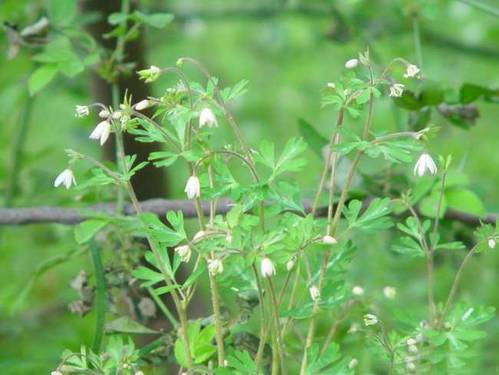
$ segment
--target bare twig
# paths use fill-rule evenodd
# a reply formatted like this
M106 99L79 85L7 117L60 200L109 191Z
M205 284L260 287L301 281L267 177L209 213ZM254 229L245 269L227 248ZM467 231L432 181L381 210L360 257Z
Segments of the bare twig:
M96 215L103 214L112 215L116 213L116 205L113 203L102 203L100 204L90 205L79 208L71 208L56 206L40 206L20 208L0 208L0 225L22 225L31 224L54 223L72 225L77 224L87 219ZM196 217L196 211L194 203L188 200L178 200L150 199L139 202L143 211L153 213L159 216L163 216L169 211L182 211L185 217L190 218ZM498 214L488 214L482 217L475 215L447 208L444 219L459 222L472 227L478 226L482 223L495 224ZM231 207L231 201L226 199L221 201L217 208L217 214L223 214L229 211ZM135 215L134 207L130 204L124 206L123 214L130 216ZM327 214L327 207L322 207L316 210L316 216L325 217ZM209 216L209 202L202 202L202 211L204 215ZM311 206L310 202L306 201L304 207L306 213L310 212ZM367 207L370 198L364 199L364 206Z

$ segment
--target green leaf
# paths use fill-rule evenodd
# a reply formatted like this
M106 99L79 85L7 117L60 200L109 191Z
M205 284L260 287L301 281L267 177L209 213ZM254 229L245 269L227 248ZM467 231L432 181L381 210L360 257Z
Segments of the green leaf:
M34 71L30 77L28 81L28 89L31 96L35 95L35 94L41 90L49 83L50 83L57 73L58 69L56 65L52 64L45 64Z
M128 18L126 14L115 12L117 13L113 13L108 16L108 23L112 25L118 25L125 21Z
M81 223L75 227L74 232L77 243L82 244L88 241L93 238L96 233L103 228L110 222L106 219L90 219Z
M359 216L362 206L362 202L358 200L351 201L347 208L346 207L344 213L349 223L349 228L358 228L367 231L376 231L389 228L393 225L389 218L387 217L392 211L391 202L389 198L379 199L381 198L373 199L363 214Z
M45 4L51 23L58 25L69 25L73 20L76 15L77 11L77 1L65 0L48 0L43 4Z
M133 320L129 316L124 316L116 319L106 324L105 327L106 333L110 334L114 333L133 334L156 334L159 332L151 329Z
M162 13L146 14L136 10L133 14L136 18L145 24L152 27L159 29L163 28L171 22L174 18L173 14L167 13Z
M299 132L309 146L319 157L322 161L322 153L323 147L327 145L328 141L313 128L313 126L303 119L300 118L298 121Z
M420 201L419 208L420 212L425 216L432 218L436 218L437 214L438 206L440 198L440 193L438 189L434 189L429 196L425 197ZM447 208L447 204L446 195L443 195L440 210L440 219L444 216Z
M486 209L482 201L473 191L462 188L454 188L445 190L445 196L447 203L448 207L461 211L468 213L473 214L480 216L484 216L486 213Z

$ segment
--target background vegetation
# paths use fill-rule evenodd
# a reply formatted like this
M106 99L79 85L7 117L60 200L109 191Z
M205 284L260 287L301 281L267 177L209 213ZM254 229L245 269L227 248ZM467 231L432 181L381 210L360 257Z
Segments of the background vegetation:
M141 1L139 8L145 13L168 12L174 15L174 20L163 28L145 27L141 30L147 64L134 70L153 64L159 66L174 65L179 56L192 56L201 61L224 83L232 85L242 79L248 79L248 93L232 106L249 145L257 145L262 138L273 140L279 150L291 136L299 135L299 118L305 119L326 137L335 118L334 110L321 108L321 93L327 82L337 79L346 61L369 46L372 58L379 65L387 64L395 55L417 62L421 58L425 79L437 87L459 89L464 82L490 88L499 87L499 9L493 1L353 0L323 1ZM74 105L93 101L90 76L97 63L91 56L75 74L58 73L40 90L33 89L32 74L42 64L32 58L38 47L23 46L15 58L7 60L9 41L5 32L0 38L0 157L0 189L5 207L48 205L72 206L105 200L107 196L80 196L75 203L74 193L53 190L53 179L67 164L62 150L70 146L97 157L102 150L86 139L95 119L76 120L74 116ZM0 227L0 372L8 374L47 373L57 365L61 352L67 348L78 350L81 343L91 345L95 318L94 311L82 318L69 312L66 305L79 297L68 285L81 269L92 269L89 256L75 256L59 265L60 256L78 248L70 226L58 224ZM495 101L476 101L479 117L473 122L448 121L434 112L430 122L441 127L440 135L431 141L430 149L439 154L452 154L465 182L467 194L454 201L455 208L479 215L499 211L499 175L498 128L499 107ZM423 264L415 260L395 258L384 247L381 238L376 244L369 238L360 241L363 255L355 258L348 272L353 285L362 285L374 299L382 299L383 286L391 285L405 292L397 295L397 302L405 306L409 315L423 310L424 289ZM3 0L0 4L0 19L26 27L46 15L57 32L75 35L101 16L98 12L81 10L82 5L72 1L56 0L39 1ZM498 306L499 258L497 251L475 257L466 272L461 297L490 306ZM472 361L470 373L496 373L499 321L496 317L485 326L488 336ZM374 127L378 130L402 129L409 120L407 113L387 100L377 107ZM460 256L453 253L437 258L436 293L441 299L445 296ZM311 197L321 169L321 160L311 151L307 151L308 167L294 177ZM182 198L187 174L181 169L167 174L168 190L161 197ZM422 49L419 57L415 46L413 21L418 23ZM152 86L153 94L160 95L168 79L162 78ZM380 166L373 161L361 165L361 171L373 171ZM456 231L465 237L470 230L458 224L447 224L457 226ZM357 347L351 346L349 354L355 356ZM390 303L385 301L383 306L390 312ZM193 315L204 316L202 308Z

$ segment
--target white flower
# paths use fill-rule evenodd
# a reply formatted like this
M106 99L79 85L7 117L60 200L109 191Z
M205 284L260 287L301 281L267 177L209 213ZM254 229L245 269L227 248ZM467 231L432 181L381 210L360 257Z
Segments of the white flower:
M106 119L111 115L109 111L110 110L105 109L103 110L101 110L98 115L101 118Z
M488 239L488 245L490 249L494 249L496 245L496 241L495 238L492 237Z
M392 97L401 97L403 93L405 86L402 84L397 83L390 86L390 91L389 96Z
M199 118L199 127L201 128L206 125L210 128L213 127L217 127L218 123L215 115L210 108L206 107L205 106L200 113Z
M72 185L76 185L76 181L73 173L71 169L65 169L57 176L54 182L54 187L58 187L62 184L67 189L69 189Z
M106 120L104 120L97 125L92 132L89 137L91 139L98 140L99 138L100 142L101 147L107 140L110 134L111 130L111 124Z
M294 268L296 261L296 257L294 256L288 260L286 264L286 268L288 272L290 271Z
M361 296L364 295L364 289L362 287L358 286L354 286L352 289L352 293L357 296Z
M140 111L149 108L153 104L150 100L146 99L143 100L139 102L135 105L135 110Z
M274 265L271 259L267 257L264 257L261 262L260 269L261 269L261 273L263 277L268 277L273 276L276 274L276 270Z
M191 250L189 246L190 245L183 245L175 248L174 250L179 256L182 262L188 263L191 257Z
M345 68L349 69L353 69L357 67L359 62L359 60L355 58L348 60L345 64Z
M63 373L58 370L54 370L56 371L52 371L51 374L52 375L63 375Z
M395 299L396 295L396 290L394 287L390 286L385 286L383 289L383 293L386 298L391 299Z
M190 176L186 184L184 191L187 195L188 199L192 199L199 198L200 196L200 182L198 177L194 175Z
M202 230L200 231L199 231L194 235L193 240L195 242L196 242L203 238L206 234L206 232Z
M417 176L421 177L426 174L427 169L431 175L435 175L437 172L437 167L435 163L431 157L428 153L422 153L418 160L417 161L414 168L414 174Z
M318 301L320 298L320 292L319 288L315 285L312 285L309 289L309 291L311 298L314 302Z
M408 346L412 346L416 345L417 341L415 339L411 338L408 338L406 342Z
M144 373L140 370L138 371L136 371L134 375L144 375Z
M420 70L419 67L413 64L408 64L406 67L406 71L404 75L405 78L419 78L419 74Z
M358 360L356 358L352 358L348 365L348 368L351 369L355 368L358 364Z
M89 115L89 107L87 106L76 105L75 116L78 117L84 117Z
M208 270L211 275L215 276L215 275L223 272L223 264L221 260L217 258L213 259L208 259Z
M112 119L116 120L120 120L121 119L123 115L122 111L114 111L112 114Z
M328 82L327 85L328 88L332 89L336 89L336 87L335 83L331 82Z
M333 237L329 235L327 235L322 238L322 243L325 244L332 245L337 244L337 240Z
M363 318L364 319L364 323L366 326L375 325L378 323L378 319L376 315L372 314L365 314Z

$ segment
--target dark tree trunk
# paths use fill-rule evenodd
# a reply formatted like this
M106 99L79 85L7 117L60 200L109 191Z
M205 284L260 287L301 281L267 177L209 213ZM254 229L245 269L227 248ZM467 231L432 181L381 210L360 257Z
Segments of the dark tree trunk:
M115 48L116 38L105 39L101 36L110 31L110 26L107 21L109 14L120 11L121 0L82 0L81 9L85 12L97 12L100 16L98 20L87 27L87 31L103 46L111 51ZM132 183L139 200L169 196L164 170L149 165L133 176ZM139 101L150 96L149 87L138 79L137 75L133 73L126 76L120 75L118 82L120 95L122 99L126 89L132 96L134 101ZM137 162L147 160L148 154L160 150L160 145L151 143L141 143L134 141L132 136L126 135L124 141L126 154L137 154ZM126 44L125 53L125 62L132 62L136 63L137 70L146 67L144 46L142 36ZM107 105L112 103L111 85L95 73L91 73L91 88L94 99ZM104 148L105 157L111 160L115 160L115 148L114 139L109 139Z

